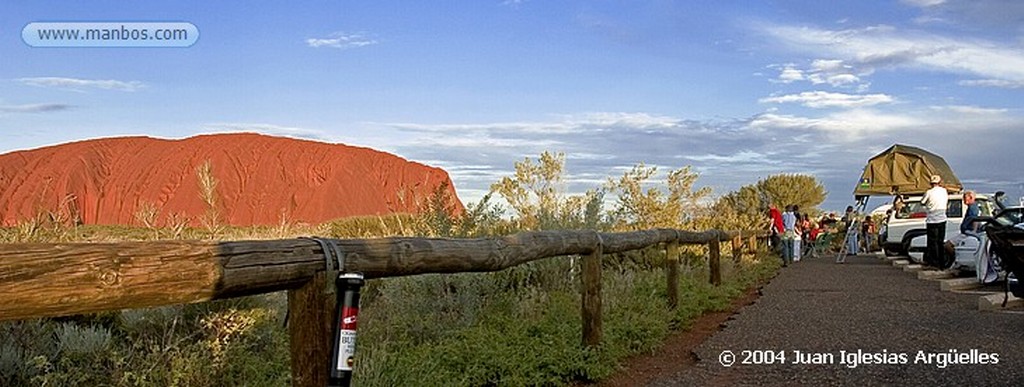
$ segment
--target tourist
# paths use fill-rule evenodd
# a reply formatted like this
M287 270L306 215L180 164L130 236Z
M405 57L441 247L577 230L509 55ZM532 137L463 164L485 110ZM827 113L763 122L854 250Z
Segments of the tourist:
M858 236L859 230L855 226L857 219L857 215L852 206L848 206L841 222L846 233L846 242L847 250L846 255L857 255L859 247Z
M784 212L782 214L783 228L782 242L783 258L783 266L788 266L788 264L793 262L793 260L795 249L794 245L796 237L796 217L793 211L793 205L787 205Z
M966 212L960 227L960 230L962 234L976 235L980 224L975 220L980 214L979 206L976 200L976 196L975 192L971 190L964 191L963 201L967 206Z
M792 255L793 259L793 263L799 261L801 257L802 233L803 232L800 214L799 213L799 205L792 205L792 212L794 216L794 225L793 229L794 233L793 242L793 251Z
M781 242L781 235L783 231L783 223L781 214L775 204L769 204L769 227L771 234L769 241L771 249L780 254L782 249Z
M924 261L926 266L930 266L944 270L945 262L944 242L945 228L947 219L946 212L948 201L948 193L945 188L941 186L941 177L938 175L932 175L930 181L931 188L925 192L921 202L926 207L926 230L927 246L924 255Z
M861 238L864 242L864 251L870 253L873 249L874 240L874 236L877 232L876 225L874 221L872 216L866 216L864 221L861 226Z
M812 249L812 242L810 235L812 228L812 222L808 213L804 213L800 219L799 223L799 227L801 231L800 237L802 241L803 251L802 255L806 256Z

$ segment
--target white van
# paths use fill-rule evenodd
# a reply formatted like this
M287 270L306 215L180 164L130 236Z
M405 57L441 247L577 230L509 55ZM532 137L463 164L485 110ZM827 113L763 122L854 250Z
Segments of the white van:
M926 235L925 219L927 211L921 202L922 196L913 196L904 200L904 204L900 210L891 214L880 230L882 248L886 255L906 255L917 248L911 249L911 241L916 237ZM947 216L945 241L960 233L960 227L967 208L963 203L962 194L950 194L947 206ZM981 216L992 216L997 207L989 195L977 194L976 198Z

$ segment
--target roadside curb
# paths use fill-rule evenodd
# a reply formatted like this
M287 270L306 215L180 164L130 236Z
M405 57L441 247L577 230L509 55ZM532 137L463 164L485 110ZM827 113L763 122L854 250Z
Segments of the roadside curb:
M952 279L956 278L959 274L959 272L953 271L926 270L925 270L922 270L917 272L917 278L923 280L943 280ZM973 279L972 277L967 279Z
M1012 295L1008 295L1007 301L1005 307L1002 306L1004 294L998 293L993 293L991 294L979 297L978 309L982 311L999 311L1012 308L1016 308L1024 306L1024 299L1018 298Z
M974 278L953 278L949 279L944 279L939 281L940 289L942 291L947 291L970 290L979 288L983 286Z
M1009 295L1005 307L1003 305L1004 294L1000 292L982 291L977 289L984 288L975 277L958 277L960 273L956 271L943 271L926 269L920 264L913 263L905 256L881 256L880 258L889 262L894 267L904 272L916 273L917 279L922 280L939 282L939 290L945 292L957 292L979 294L978 311L1005 311L1024 308L1024 299Z

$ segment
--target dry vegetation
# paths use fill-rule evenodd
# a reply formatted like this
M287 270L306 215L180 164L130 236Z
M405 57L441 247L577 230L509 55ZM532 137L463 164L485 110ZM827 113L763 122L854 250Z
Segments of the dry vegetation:
M723 286L708 286L704 248L686 249L678 309L667 309L663 251L655 249L608 256L604 262L605 341L598 349L580 346L578 259L547 259L496 273L418 276L370 281L364 291L356 382L365 386L424 385L559 385L603 379L615 371L617 362L629 355L653 350L670 331L682 328L705 311L723 308L745 289L775 272L776 260L746 260L737 264L725 261ZM343 219L319 225L293 224L284 213L278 226L237 228L221 224L215 185L209 162L196 170L208 210L202 217L203 227L189 227L185 214L169 214L161 225L157 206L143 202L136 213L137 226L93 226L44 212L12 228L0 228L0 243L177 239L268 239L315 235L340 238L366 238L397 235L462 237L506 234L526 230L557 229L635 230L653 227L745 229L756 228L757 215L723 211L705 203L708 189L693 189L697 176L687 168L669 172L664 185L650 183L657 170L641 165L603 187L575 196L565 195L563 156L544 152L537 160L526 159L516 165L516 173L491 187L508 206L493 204L491 195L468 206L463 214L454 217L446 187L438 187L431 197L413 199L420 203L421 213ZM0 324L0 385L106 385L213 386L236 385L279 386L289 384L288 339L284 325L285 296L276 293L225 301ZM603 209L606 190L619 197L610 210Z

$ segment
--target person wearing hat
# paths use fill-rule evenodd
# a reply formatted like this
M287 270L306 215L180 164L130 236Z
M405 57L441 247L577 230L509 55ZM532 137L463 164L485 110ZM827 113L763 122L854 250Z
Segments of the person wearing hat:
M925 192L921 202L925 207L927 215L925 220L926 228L927 245L924 254L924 262L926 266L932 266L936 268L945 269L945 252L943 247L947 217L946 212L948 201L948 192L941 184L941 177L938 175L932 175L930 179L931 188Z

